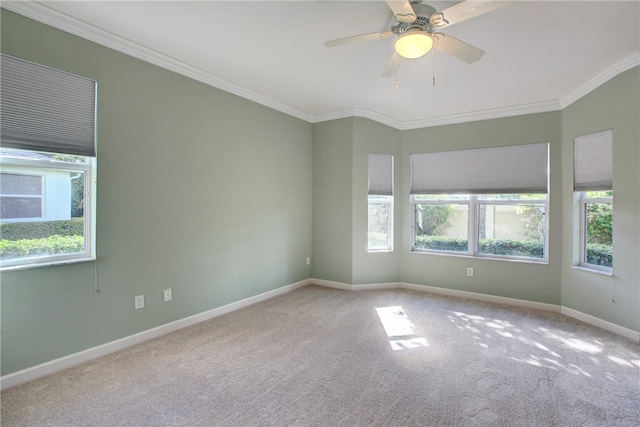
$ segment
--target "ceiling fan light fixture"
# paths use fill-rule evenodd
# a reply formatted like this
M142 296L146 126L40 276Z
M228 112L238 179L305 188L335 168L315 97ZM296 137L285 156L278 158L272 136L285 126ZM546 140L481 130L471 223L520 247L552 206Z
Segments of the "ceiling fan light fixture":
M415 59L424 55L430 51L433 45L433 40L429 34L421 30L413 30L401 35L395 43L395 51L401 56L408 59Z

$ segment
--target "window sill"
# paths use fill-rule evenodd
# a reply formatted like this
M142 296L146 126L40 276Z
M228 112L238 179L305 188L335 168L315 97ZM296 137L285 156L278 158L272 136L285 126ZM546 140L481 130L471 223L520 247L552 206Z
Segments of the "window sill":
M572 266L572 269L577 270L578 270L592 273L609 277L610 277L614 276L613 271L609 271L601 270L584 266L576 265Z
M94 262L98 260L94 257L89 258L77 259L46 262L29 264L16 265L10 266L0 267L0 272L4 273L12 271L18 271L39 268L51 267L56 266L89 262Z
M549 261L544 259L530 259L518 258L496 257L489 256L487 255L475 256L464 253L464 254L452 252L425 251L421 251L411 250L410 252L413 254L427 255L446 256L471 259L476 260L501 261L510 262L530 264L543 265L549 265Z

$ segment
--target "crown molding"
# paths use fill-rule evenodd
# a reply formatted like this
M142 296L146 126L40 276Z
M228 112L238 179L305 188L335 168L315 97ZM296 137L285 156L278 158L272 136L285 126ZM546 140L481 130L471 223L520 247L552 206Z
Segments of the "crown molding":
M99 28L78 19L52 9L41 3L30 1L1 2L3 8L42 23L114 50L193 79L249 100L311 123L314 117L306 113L225 80L205 71L187 64L179 60L134 42L116 34Z
M541 113L560 110L560 105L558 101L553 100L542 102L491 109L468 112L406 122L401 123L400 130L406 130L447 125L502 118L531 114Z
M74 35L185 76L273 109L311 123L318 123L343 118L360 117L369 119L399 130L407 130L532 114L562 110L616 76L640 64L640 52L636 52L615 63L568 94L559 99L527 104L407 121L403 121L369 110L353 108L317 115L312 115L237 85L179 60L87 23L52 9L41 3L33 1L4 1L0 7Z
M394 128L398 130L408 130L454 124L524 115L553 111L557 111L561 109L560 101L547 101L543 102L500 108L462 113L411 121L400 121L373 111L361 109L348 109L316 116L313 122L316 123L338 119L353 117L361 117L369 119Z
M640 65L640 52L636 52L628 56L613 64L606 69L559 100L562 109L565 108L610 80L622 73L630 69Z

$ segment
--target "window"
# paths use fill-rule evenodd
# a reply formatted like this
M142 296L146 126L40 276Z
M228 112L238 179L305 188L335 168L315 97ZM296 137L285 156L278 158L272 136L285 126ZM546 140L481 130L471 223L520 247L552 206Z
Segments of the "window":
M593 269L611 272L613 267L613 169L612 165L613 143L613 133L611 129L578 137L574 141L574 189L577 201L576 208L579 213L579 242L578 265Z
M472 256L540 261L547 259L547 180L548 144L529 144L516 146L411 155L412 179L411 201L412 223L412 250L419 252L434 252Z
M0 218L5 221L20 219L40 219L43 215L43 176L18 173L8 173L2 172L0 175Z
M414 217L414 241L413 250L418 251L433 251L502 258L545 259L547 194L524 194L458 195L449 195L417 195L412 197Z
M368 207L368 251L372 252L379 251L393 251L393 156L385 154L369 154Z
M598 192L580 192L580 205L581 227L580 256L580 264L589 267L602 268L603 270L612 269L613 265L613 191L602 191Z
M91 259L95 256L94 242L95 218L95 123L96 81L2 54L2 79L0 83L3 120L1 132L0 167L0 267L4 269Z
M412 201L414 216L414 240L413 249L419 251L424 250L469 253L469 223L470 195L440 194L423 195L412 195Z

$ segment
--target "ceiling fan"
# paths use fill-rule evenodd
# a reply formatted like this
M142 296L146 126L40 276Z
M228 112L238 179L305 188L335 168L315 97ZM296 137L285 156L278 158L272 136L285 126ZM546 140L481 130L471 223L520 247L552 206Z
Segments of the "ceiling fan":
M327 47L333 47L345 44L369 40L386 39L396 36L395 50L384 71L382 77L390 76L396 73L402 58L415 59L423 56L433 48L470 64L476 62L484 55L484 51L451 36L438 32L441 29L478 16L501 9L509 5L513 1L463 1L441 11L437 11L431 6L424 4L419 1L396 1L386 0L387 4L395 16L390 29L386 31L352 36L328 41L323 44Z

